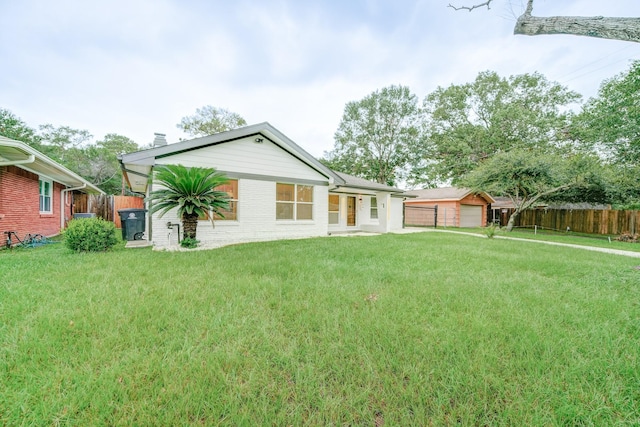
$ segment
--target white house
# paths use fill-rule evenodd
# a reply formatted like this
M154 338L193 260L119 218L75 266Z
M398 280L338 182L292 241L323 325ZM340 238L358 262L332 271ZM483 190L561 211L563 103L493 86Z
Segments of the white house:
M213 227L208 220L199 221L196 238L205 244L227 244L245 242L323 236L333 233L361 231L386 233L402 228L403 202L402 190L333 171L325 166L279 131L266 122L209 136L167 145L164 135L157 133L154 148L122 155L120 159L124 176L131 190L148 195L153 189L152 175L154 166L164 164L181 164L188 167L212 167L226 175L230 181L224 188L231 198L231 212L223 219L217 219ZM146 223L148 239L158 248L177 244L176 226L169 225L181 223L174 210L160 218L158 214L148 215Z

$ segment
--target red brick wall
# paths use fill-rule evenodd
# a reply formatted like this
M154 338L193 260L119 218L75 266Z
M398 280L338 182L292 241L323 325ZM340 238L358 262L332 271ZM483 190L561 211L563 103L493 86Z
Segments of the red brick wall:
M27 233L33 234L37 233L47 236L60 234L61 192L65 187L56 182L53 183L52 200L52 214L39 214L39 194L38 175L14 166L0 167L0 247L4 246L5 238L4 231L16 231L21 239ZM70 209L65 203L66 215L69 216Z

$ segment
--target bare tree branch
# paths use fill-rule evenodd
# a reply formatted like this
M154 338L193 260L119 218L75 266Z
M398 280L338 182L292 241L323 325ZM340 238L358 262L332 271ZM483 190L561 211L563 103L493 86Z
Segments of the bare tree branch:
M525 11L517 20L514 30L514 34L531 36L540 35L555 35L559 34L583 36L635 42L640 43L640 18L626 17L602 17L564 16L536 17L532 15L534 0L527 0L527 5ZM457 7L450 4L448 5L455 10L472 10L486 6L488 10L493 0L488 0L471 6L463 6Z
M467 10L470 12L474 10L475 9L487 6L487 9L490 9L490 4L491 4L493 0L488 0L482 3L470 6L463 6L457 7L451 4L447 5L457 11L458 10Z
M513 34L534 36L537 35L548 35L565 34L635 42L640 42L640 18L620 17L592 17L570 16L538 17L532 16L525 13L517 19Z

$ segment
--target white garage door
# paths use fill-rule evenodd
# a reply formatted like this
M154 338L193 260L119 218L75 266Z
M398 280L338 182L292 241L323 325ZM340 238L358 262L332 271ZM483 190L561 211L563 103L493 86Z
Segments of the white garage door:
M482 225L482 206L468 205L460 205L460 227L478 227Z

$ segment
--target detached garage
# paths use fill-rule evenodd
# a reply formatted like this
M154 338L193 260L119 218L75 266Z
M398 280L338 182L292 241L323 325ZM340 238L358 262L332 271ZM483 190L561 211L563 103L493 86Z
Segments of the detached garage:
M405 192L406 195L414 198L405 200L405 218L411 217L410 213L414 210L437 207L437 227L478 227L487 225L487 207L495 201L491 196L483 192L475 194L468 189L462 188L448 187L443 188L416 190ZM407 223L406 226L433 226L433 223L427 224L411 224Z

